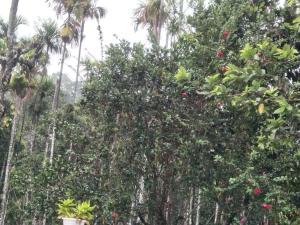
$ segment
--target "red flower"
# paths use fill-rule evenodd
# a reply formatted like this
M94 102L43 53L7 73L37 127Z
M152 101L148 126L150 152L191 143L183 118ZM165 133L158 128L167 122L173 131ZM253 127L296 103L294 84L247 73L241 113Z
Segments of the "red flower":
M247 220L247 218L245 216L240 219L240 224L242 225L246 224Z
M253 191L254 195L258 196L259 195L263 192L262 191L260 188L257 187L253 189Z
M230 33L229 31L224 31L223 34L223 38L226 39L229 37Z
M265 203L264 202L261 206L263 207L261 208L267 209L271 209L272 207L272 205Z
M216 53L216 55L219 59L220 58L224 57L224 52L222 50L218 50Z
M188 97L188 93L186 92L181 92L181 96L184 97Z

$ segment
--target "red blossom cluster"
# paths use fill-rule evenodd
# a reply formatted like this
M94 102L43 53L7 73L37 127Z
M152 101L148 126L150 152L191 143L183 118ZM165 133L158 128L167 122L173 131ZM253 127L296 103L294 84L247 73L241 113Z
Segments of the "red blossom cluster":
M240 224L242 225L246 224L247 220L247 219L244 215L240 220Z
M225 54L224 53L222 50L217 50L216 55L219 59L220 58L224 57Z
M181 91L181 96L184 97L188 97L188 93L184 91L182 93Z
M261 206L263 207L261 208L267 209L271 209L272 207L273 206L267 203L263 203Z
M225 40L228 39L228 38L230 34L230 32L228 31L224 31L223 33L223 37Z
M257 196L261 194L262 192L263 191L259 188L257 187L253 189L253 194Z

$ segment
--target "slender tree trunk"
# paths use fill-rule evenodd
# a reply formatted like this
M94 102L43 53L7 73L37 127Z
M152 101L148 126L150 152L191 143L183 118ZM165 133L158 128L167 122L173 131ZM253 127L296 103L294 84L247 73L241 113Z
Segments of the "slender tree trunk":
M164 0L160 0L160 4L159 13L158 20L157 24L158 22L157 31L157 41L159 45L161 40L161 35L163 24L163 20L162 16L164 5Z
M130 212L130 216L128 224L131 225L135 224L134 217L134 211L136 204L136 193L134 193L131 199L131 205Z
M4 177L5 169L6 162L7 158L7 154L4 154L3 161L1 165L1 169L0 180L0 187L2 190L3 186L3 182L2 182Z
M26 111L24 110L23 109L22 116L20 119L22 121L21 124L21 129L19 129L19 134L20 132L19 137L18 143L20 144L23 136L24 124L25 126Z
M11 132L10 142L9 147L7 160L5 170L5 174L3 187L2 194L1 208L0 217L0 225L5 225L5 221L7 206L8 195L9 185L9 178L11 170L12 162L13 157L17 131L20 114L20 112L16 112L14 118L13 117L13 122ZM22 110L22 102L21 105L20 109Z
M37 124L34 122L31 132L30 142L29 153L32 155L33 154L35 141L36 135L36 128Z
M218 202L216 202L215 207L215 211L214 224L218 224L219 214L220 207Z
M0 121L4 117L6 110L5 94L7 90L8 86L11 76L12 71L15 65L13 52L14 42L15 26L19 0L12 0L11 3L9 18L8 24L7 37L7 46L6 63L5 68L2 75L1 73L0 75L1 79L0 80Z
M99 34L100 45L101 53L101 59L103 62L104 57L104 53L103 42L103 32L100 24L100 20L98 17L97 22L97 27Z
M194 208L194 189L192 186L190 193L189 209L188 216L189 216L189 220L188 224L190 225L194 225L193 215L194 213L193 214Z
M179 12L180 10L180 16L179 21L180 19L179 24L179 35L183 29L184 19L184 0L180 0L180 4L179 8L180 6Z
M52 133L50 137L51 139L50 155L50 159L49 159L51 166L53 161L55 143L56 135L56 123L57 123L56 119L56 115L59 103L59 98L61 86L62 79L63 73L64 64L66 52L66 45L67 43L65 41L63 48L63 50L61 64L59 76L57 80L55 90L52 106L53 117L52 128Z
M84 37L85 20L83 18L81 25L81 31L80 36L79 49L77 61L76 76L75 88L74 95L74 104L76 101L78 86L80 71L81 51L82 53L82 44Z
M196 225L199 225L200 220L200 216L201 202L201 189L199 188L198 194L197 205L196 220Z

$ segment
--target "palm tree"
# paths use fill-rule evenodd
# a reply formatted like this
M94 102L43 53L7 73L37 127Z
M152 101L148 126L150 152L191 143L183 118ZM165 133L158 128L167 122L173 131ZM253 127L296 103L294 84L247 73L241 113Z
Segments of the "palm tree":
M0 38L6 38L8 33L8 23L4 21L4 20L0 18ZM17 28L21 25L26 25L27 23L27 19L22 16L17 16L15 21L14 24L13 29L14 33L16 32ZM15 39L15 34L14 36L14 41Z
M46 58L44 66L44 69L43 73L45 74L47 73L46 68L46 67L49 62L49 54L52 53L59 53L61 49L60 50L61 43L59 35L58 27L56 22L50 19L46 19L48 20L43 20L35 25L35 29L37 34L34 36L44 45L46 52Z
M9 81L11 77L11 75L14 65L13 60L14 62L13 56L13 52L15 28L19 0L12 0L11 5L9 16L8 26L7 31L7 46L6 63L4 71L0 75L0 120L3 120L2 119L5 114L6 109L5 98L5 94L7 90Z
M74 102L75 104L78 87L78 84L80 69L81 54L82 48L82 44L84 37L84 33L85 23L88 18L92 18L90 19L96 18L96 19L98 23L98 30L101 32L101 30L100 26L99 19L104 17L106 13L106 10L102 7L100 7L96 6L96 4L97 0L88 0L80 2L80 4L76 6L75 10L75 14L77 18L81 23L80 30L79 45L79 49L77 61L76 76L75 88L74 93ZM100 39L102 39L102 33L101 33L100 34ZM101 47L102 49L102 44Z
M144 27L148 27L153 34L157 43L160 43L162 29L167 20L168 16L168 14L166 4L163 0L148 0L145 2L141 3L134 13L136 27L136 31L141 24Z
M35 36L37 40L43 44L45 49L46 59L44 63L43 68L42 77L35 95L34 98L33 102L31 106L32 107L31 112L35 115L36 108L39 108L40 95L37 93L44 93L43 91L44 85L45 83L49 83L49 81L45 80L44 81L45 76L47 73L47 65L49 62L50 55L49 57L50 52L55 53L57 53L61 51L60 47L61 45L58 29L56 22L50 19L46 19L48 20L42 20L40 23L36 24L35 28L37 33ZM32 119L32 134L30 142L30 152L32 153L34 146L35 139L36 133L36 124L37 126L39 116L37 116Z
M8 153L5 170L4 184L3 185L2 192L1 211L0 216L1 220L0 221L0 225L5 225L5 220L7 207L7 203L9 186L9 181L11 169L12 160L13 158L15 145L16 137L18 126L23 109L24 102L30 97L31 91L31 87L27 77L23 74L21 75L17 75L12 78L11 87L13 91L15 99L15 111L12 125L9 146Z
M55 139L56 135L56 117L55 115L58 109L62 78L67 49L67 44L78 39L78 24L77 20L72 17L72 15L76 6L80 1L78 0L52 0L54 1L47 0L47 2L53 3L56 10L58 14L67 14L67 18L65 22L60 30L60 36L63 42L62 52L61 65L59 74L56 82L55 91L52 104L52 112L54 116L52 123L49 128L48 135L51 139L50 155L49 159L51 165L52 164L54 152ZM46 146L45 153L47 153L49 144L47 140Z

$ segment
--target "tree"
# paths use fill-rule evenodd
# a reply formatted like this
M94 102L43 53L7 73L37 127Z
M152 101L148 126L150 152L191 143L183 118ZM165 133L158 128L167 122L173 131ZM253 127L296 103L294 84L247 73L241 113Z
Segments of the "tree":
M162 29L168 17L168 13L166 10L166 5L164 1L162 0L148 0L145 2L141 3L139 7L135 10L134 15L135 19L136 29L141 25L144 27L149 27L149 29L154 36L155 39L157 43L160 43Z
M65 22L60 31L60 35L63 41L63 45L61 63L59 74L56 82L56 86L52 104L53 121L49 129L49 136L51 136L50 155L49 160L52 165L53 160L56 132L56 115L58 108L59 104L59 100L63 71L67 48L67 44L72 41L76 41L78 37L78 29L77 31L78 24L77 20L72 17L72 14L78 2L74 0L72 1L60 1L56 0L58 1L53 1L54 6L58 14L67 14L67 18ZM49 145L47 141L45 152L48 152L48 147Z
M37 33L36 38L45 46L46 52L46 58L43 72L46 73L46 67L49 62L49 55L51 52L54 53L58 53L62 50L60 48L61 44L61 40L60 40L58 27L56 22L50 19L46 20L44 20L37 24L35 28Z
M14 56L13 58L14 38L15 27L17 16L17 12L19 0L12 0L11 5L8 24L7 33L7 52L5 61L6 61L4 68L3 67L4 64L2 64L1 74L0 89L0 119L2 120L3 116L5 115L6 107L5 98L5 94L7 91L8 85L10 81L11 75L13 68L15 65Z
M81 54L82 48L82 44L84 37L84 31L85 23L88 18L92 18L91 19L95 18L97 19L99 32L101 32L100 28L99 19L104 17L106 13L105 8L96 6L96 1L94 0L88 0L90 1L86 1L80 2L80 4L76 6L75 13L77 18L81 24L80 28L79 45L79 50L77 60L76 74L76 78L74 94L74 102L76 102L76 97L78 89L78 84L80 73ZM102 39L102 37L99 38Z

